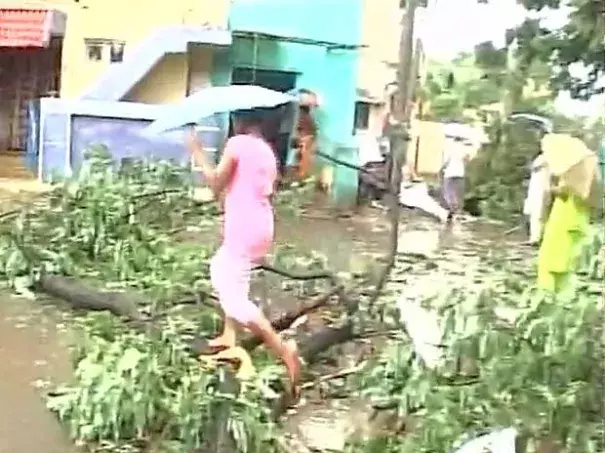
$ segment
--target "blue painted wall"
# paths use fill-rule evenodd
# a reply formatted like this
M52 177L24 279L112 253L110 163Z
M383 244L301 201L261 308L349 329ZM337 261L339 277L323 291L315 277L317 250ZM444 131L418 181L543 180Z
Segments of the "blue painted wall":
M361 22L363 6L362 0L233 0L230 13L230 29L235 30L269 34L280 36L324 41L349 45L358 45L361 41Z
M230 65L252 67L262 69L298 72L297 88L307 88L319 94L324 104L317 113L322 133L322 146L327 151L336 144L350 146L352 142L352 135L359 52L355 46L361 46L363 0L233 0L230 12L229 25L235 36L230 52ZM285 39L247 38L237 37L237 32L251 32L281 37ZM353 50L343 50L343 46L353 47Z
M117 162L126 157L171 160L179 164L189 165L189 154L184 145L183 134L179 131L153 136L143 133L144 128L162 112L162 106L135 103L55 99L40 99L40 146L37 165L41 170L39 174L43 180L48 181L52 176L63 177L77 171L81 164L84 152L93 145L105 145L110 149ZM221 137L215 132L207 132L201 134L201 139L210 146L218 146ZM32 134L36 132L33 128L29 131Z

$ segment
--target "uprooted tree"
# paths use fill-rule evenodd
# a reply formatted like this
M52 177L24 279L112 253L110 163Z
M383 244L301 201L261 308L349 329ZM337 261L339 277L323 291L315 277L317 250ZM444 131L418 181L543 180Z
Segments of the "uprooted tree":
M136 440L140 442L177 442L187 449L203 445L213 451L232 451L236 446L247 451L266 448L271 423L286 407L275 366L259 372L254 380L241 388L230 368L210 366L206 374L198 361L198 338L210 335L216 329L218 319L208 282L208 258L214 246L217 207L191 201L188 173L162 163L136 163L118 172L105 150L95 150L76 177L58 184L36 204L2 215L1 252L4 276L16 291L29 295L32 290L61 300L78 311L103 313L78 319L81 336L75 356L75 386L56 391L48 404L68 426L74 439L89 442ZM361 302L311 253L292 254L287 247L275 254L278 269L267 263L259 268L305 284L307 297L272 322L277 330L284 330L305 313L339 302L349 315L300 342L301 355L309 363L332 345L352 340L363 331L355 315ZM181 239L193 227L206 225L214 234L199 235L194 242ZM277 200L278 207L297 204L291 192L282 191ZM252 337L242 343L251 352L259 343ZM254 364L264 366L268 359L257 356ZM358 296L369 299L376 300L377 296Z
M144 451L154 447L164 451L260 452L284 450L276 417L283 413L281 371L252 338L241 344L252 354L256 375L244 382L236 378L237 366L198 361L195 339L216 331L218 318L209 289L207 268L214 235L195 234L195 242L190 240L191 228L216 225L216 206L194 203L188 195L187 175L169 165L143 162L117 173L106 155L96 154L87 160L78 177L55 186L39 203L3 216L0 249L3 276L16 291L27 295L31 291L61 299L75 309L74 379L50 394L49 405L77 441L115 451L121 444ZM483 275L467 276L460 288L448 288L439 300L417 301L438 312L438 363L431 362L411 329L401 328L406 306L386 291L382 298L366 276L344 278L333 275L317 257L287 247L262 268L305 283L293 309L272 321L277 330L286 330L301 314L318 309L330 310L332 321L316 333L299 339L309 374L313 365L330 347L370 333L398 331L380 352L355 370L359 378L344 378L349 396L369 395L375 413L397 413L397 423L388 423L381 435L374 434L351 446L356 451L446 452L457 442L499 426L517 427L529 451L603 451L598 402L602 400L600 335L603 310L598 283L603 277L602 243L590 241L577 284L564 301L528 292L533 272L506 255L486 254ZM281 192L276 204L292 205L294 194ZM387 263L398 267L392 245ZM543 450L552 443L554 450Z

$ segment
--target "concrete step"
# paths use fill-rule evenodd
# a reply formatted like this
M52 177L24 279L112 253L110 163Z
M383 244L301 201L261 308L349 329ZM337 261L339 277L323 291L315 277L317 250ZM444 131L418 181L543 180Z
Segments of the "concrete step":
M36 177L30 170L26 168L23 155L17 152L0 152L0 178L21 179L31 179Z

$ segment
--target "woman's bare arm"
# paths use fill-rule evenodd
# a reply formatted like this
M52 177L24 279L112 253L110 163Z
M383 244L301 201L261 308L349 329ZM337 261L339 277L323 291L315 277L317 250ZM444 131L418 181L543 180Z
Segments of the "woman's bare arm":
M194 164L200 168L205 180L213 192L216 198L220 198L223 191L229 183L236 165L235 157L225 148L218 165L214 168L208 160L199 141L198 141L196 132L193 128L188 134L187 145L194 159Z

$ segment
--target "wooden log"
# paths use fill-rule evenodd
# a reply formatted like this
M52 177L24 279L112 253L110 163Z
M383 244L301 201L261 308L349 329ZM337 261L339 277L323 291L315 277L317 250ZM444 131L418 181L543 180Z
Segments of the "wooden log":
M287 329L298 319L303 316L327 305L332 297L336 296L343 290L343 286L339 286L326 293L321 295L306 301L305 301L295 309L287 312L272 320L271 323L274 329L279 332ZM263 341L256 337L251 337L246 339L241 343L245 350L251 350L260 345Z
M118 292L105 292L88 286L71 277L55 275L44 275L39 279L37 290L65 302L72 308L77 310L100 311L106 311L130 321L138 321L142 322L156 320L158 318L146 319L137 308L143 301L132 295ZM296 319L328 304L331 298L341 293L343 288L339 286L334 288L327 293L304 302L300 306L281 315L272 321L272 325L278 332L289 328ZM323 336L328 335L328 344L332 341L333 332L328 331L320 333L319 341L310 341L309 346L311 355L316 355L316 351L320 351L325 340ZM257 338L249 338L243 342L243 347L248 350L253 349L261 343ZM199 356L202 351L193 343L191 350L192 355Z
M130 321L137 321L132 324L134 328L149 324L154 319L146 319L139 311L136 298L123 293L111 292L104 292L86 285L73 278L54 275L45 275L40 278L37 288L39 291L64 301L76 310L106 311ZM355 334L352 322L348 322L338 327L328 327L302 341L299 346L302 360L308 364L315 362L320 353L335 345L347 342L355 338ZM229 402L220 402L221 406L219 412L223 416L217 416L214 421L215 428L207 438L207 442L203 451L230 453L237 450L234 442L228 431L228 422L230 407ZM337 286L327 293L304 303L296 309L282 315L271 322L277 331L286 329L298 318L325 305L336 295L342 295L343 287ZM288 392L282 392L282 396L277 400L272 409L274 417L278 418L290 404ZM229 376L221 381L220 390L224 392L238 391L239 386L233 386L233 380L237 381L234 373L225 369L223 374ZM246 349L252 349L260 343L257 339L252 338L243 343ZM199 357L199 352L192 344L191 353Z
M92 311L108 311L117 316L134 321L142 321L143 319L136 302L126 294L117 292L103 292L99 290L91 288L79 282L74 278L55 275L42 275L38 282L37 289L42 292L48 295L62 300L69 304L71 308Z

